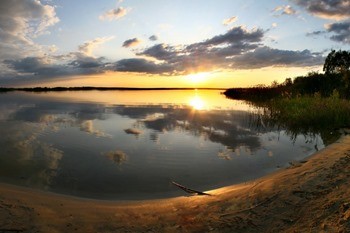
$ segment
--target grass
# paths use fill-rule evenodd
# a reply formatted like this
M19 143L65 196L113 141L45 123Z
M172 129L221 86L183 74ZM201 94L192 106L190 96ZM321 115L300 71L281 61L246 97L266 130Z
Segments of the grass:
M333 142L340 136L339 130L343 128L350 128L350 101L345 99L339 98L338 92L334 92L330 97L324 98L317 94L313 96L305 96L289 98L275 98L267 101L251 102L250 103L263 109L261 112L261 118L265 124L272 126L278 126L278 128L283 128L287 130L289 134L293 137L301 133L305 135L316 134L320 134L326 144Z
M350 126L350 101L343 99L331 97L326 98L316 97L299 97L290 99L287 98L275 99L270 102L268 106L271 112L273 117L293 127L297 127L308 126L309 128L320 129L336 129Z

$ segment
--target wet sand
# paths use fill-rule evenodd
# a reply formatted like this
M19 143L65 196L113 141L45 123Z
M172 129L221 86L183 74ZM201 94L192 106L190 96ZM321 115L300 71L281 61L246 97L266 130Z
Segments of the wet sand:
M143 232L350 232L350 136L345 136L337 142L320 151L304 161L292 164L290 167L248 183L226 187L208 192L212 196L198 196L182 197L160 200L129 202L113 202L82 199L39 191L0 183L0 233L15 232Z

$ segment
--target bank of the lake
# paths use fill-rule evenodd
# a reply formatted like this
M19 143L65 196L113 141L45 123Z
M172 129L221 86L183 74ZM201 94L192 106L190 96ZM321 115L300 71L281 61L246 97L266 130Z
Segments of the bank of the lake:
M350 127L350 100L340 97L336 89L329 97L323 97L318 93L310 95L289 96L289 93L284 93L273 88L264 88L230 89L223 93L228 98L238 100L243 100L253 105L261 108L260 115L264 124L269 124L283 128L287 128L290 134L320 134L325 144L329 144L335 141L340 136L339 132L346 130Z
M306 160L267 176L248 183L226 187L208 192L213 196L202 196L182 197L160 200L132 202L112 202L81 199L4 184L0 184L0 232L7 232L210 232L350 232L350 226L350 151L350 136L344 136L335 143L318 152Z

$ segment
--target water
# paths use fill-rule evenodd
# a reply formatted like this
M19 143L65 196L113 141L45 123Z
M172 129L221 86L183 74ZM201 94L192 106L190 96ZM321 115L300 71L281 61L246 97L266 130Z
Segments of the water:
M324 146L322 139L319 135L306 136L302 135L290 136L285 129L264 126L257 114L259 110L242 102L227 99L217 91L86 91L84 92L65 92L31 93L15 92L0 95L0 181L65 194L88 198L117 200L132 199L149 199L170 197L184 195L183 191L172 185L171 180L202 191L251 180L262 176L288 165L289 162L305 158Z

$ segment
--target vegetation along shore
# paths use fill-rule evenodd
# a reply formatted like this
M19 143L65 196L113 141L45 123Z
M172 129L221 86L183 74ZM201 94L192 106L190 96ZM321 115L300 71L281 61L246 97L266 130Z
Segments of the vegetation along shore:
M342 51L340 50L329 53L324 64L324 73L316 73L312 72L305 76L296 77L294 80L288 78L281 84L274 82L269 86L260 85L252 88L234 88L226 90L224 93L228 98L245 100L263 109L261 116L266 124L280 125L288 128L291 132L318 133L323 133L332 129L335 133L322 138L328 138L331 143L338 137L339 129L349 128L350 124L350 51Z

